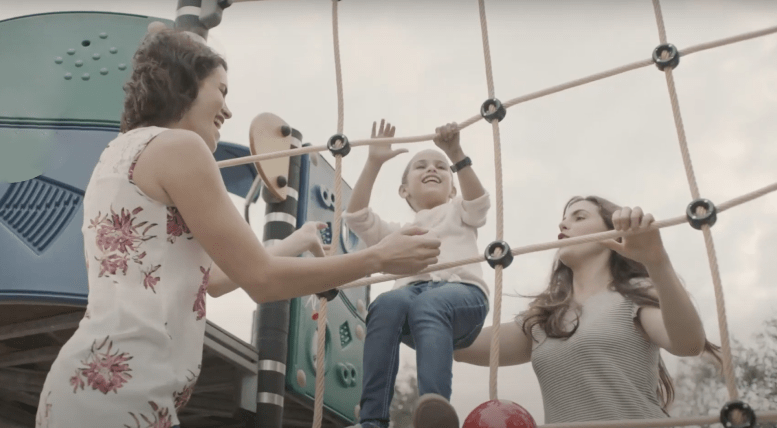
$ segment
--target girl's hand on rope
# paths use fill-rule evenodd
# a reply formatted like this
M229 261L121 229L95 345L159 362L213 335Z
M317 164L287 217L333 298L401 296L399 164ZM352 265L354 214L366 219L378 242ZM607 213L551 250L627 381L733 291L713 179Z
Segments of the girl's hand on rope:
M308 251L309 251L316 257L324 257L332 246L330 245L326 245L322 243L320 231L327 228L326 224L322 222L311 221L306 223L296 231L294 232L302 242L303 247Z
M392 150L391 144L370 144L369 149L368 160L380 165L400 154L409 152L407 149L402 149ZM395 134L395 127L391 126L390 123L385 123L385 119L381 119L380 128L376 131L377 122L373 122L371 138L392 138Z
M643 232L622 237L622 242L611 240L602 241L601 244L625 257L646 265L660 263L667 258L660 234L659 229L650 229L651 224L655 221L651 214L644 214L640 207L631 208L623 207L613 213L612 220L615 230L624 231Z
M436 135L432 141L450 158L456 157L462 150L460 144L460 134L458 126L454 121L441 127L435 128Z
M381 261L381 271L391 274L404 275L413 274L437 262L440 252L439 248L441 244L441 240L426 235L428 230L413 226L403 228L387 236L371 249L375 251Z

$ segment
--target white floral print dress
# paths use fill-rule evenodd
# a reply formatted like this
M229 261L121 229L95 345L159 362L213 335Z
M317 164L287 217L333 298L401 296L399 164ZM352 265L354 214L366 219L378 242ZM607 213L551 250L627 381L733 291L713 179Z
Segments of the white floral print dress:
M169 428L178 424L177 412L189 399L200 371L205 327L205 297L212 261L192 235L177 209L152 200L133 183L132 174L136 160L148 143L167 128L151 127L132 130L112 140L102 154L85 192L83 230L89 289L86 313L74 335L62 348L47 377L41 394L36 423L37 428L92 427Z

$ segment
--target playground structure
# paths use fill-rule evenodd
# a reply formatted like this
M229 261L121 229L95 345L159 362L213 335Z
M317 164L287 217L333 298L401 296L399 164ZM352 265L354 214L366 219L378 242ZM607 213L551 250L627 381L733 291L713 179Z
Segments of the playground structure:
M733 404L726 404L722 410L721 421L728 420L732 409L746 409L749 417L748 423L736 425L742 427L755 425L755 414L746 404L737 401L738 394L733 383L734 375L731 369L731 360L722 291L710 230L715 220L715 215L727 209L775 190L777 185L771 185L716 206L700 197L691 165L672 76L672 69L677 66L680 56L690 54L715 47L777 32L777 26L767 29L679 50L668 44L658 1L654 0L661 44L656 50L652 59L641 61L510 100L502 103L495 98L491 68L483 0L479 1L489 90L489 98L483 105L481 114L460 123L460 130L482 119L489 121L494 129L497 183L497 204L499 208L497 216L497 240L487 248L485 256L432 267L426 271L431 271L464 264L488 261L496 271L495 308L494 313L495 325L499 325L502 271L509 265L509 258L516 255L616 237L620 235L614 231L566 240L562 243L556 242L533 245L512 249L502 240L503 213L501 207L501 161L499 157L499 123L505 116L506 108L547 95L631 70L656 64L666 76L685 166L694 201L689 206L687 215L654 223L656 228L671 226L688 222L696 228L702 230L708 250L716 294L724 355L724 369L729 395ZM287 387L294 384L289 375L292 371L284 362L292 363L293 333L288 336L281 326L272 326L268 323L274 320L284 324L287 315L291 316L294 312L293 302L273 306L269 305L262 308L257 318L257 342L258 388L272 384L276 385L284 382L277 373L285 374L285 381ZM338 80L339 112L338 132L326 147L303 147L287 152L262 157L263 161L275 157L295 157L328 149L336 155L335 188L339 188L341 161L347 150L343 150L348 144L347 139L342 134L342 81L340 73L339 52L337 33L337 1L333 1L333 20L336 64ZM178 18L175 25L189 29L203 37L207 37L207 23L214 25L220 21L222 4L229 5L230 1L180 0ZM256 395L256 419L260 426L279 426L284 402L277 389L272 392L265 390ZM716 418L704 417L695 418L630 421L593 422L578 424L574 426L678 426L714 422ZM324 205L335 205L335 213L331 223L335 240L339 237L340 221L339 223L340 208L345 197L339 195L340 190L336 190L337 196L334 201L322 195L332 194L321 188L317 197L324 201ZM332 416L334 407L331 401L327 402L334 376L326 376L326 389L317 385L315 396L324 402L327 411L325 416L324 425L337 423ZM333 343L330 330L327 326L327 334L319 337L318 350L319 355L330 355ZM383 275L362 281L358 281L342 289L341 294L375 282L390 280L395 277ZM391 139L386 139L380 143L402 143L428 141L433 135ZM347 373L358 373L346 365L337 369L341 385L352 383ZM283 227L279 218L289 220L290 211L279 214L279 211L267 216L268 223L277 222L276 226ZM497 399L496 376L496 365L492 363L492 370L490 382L490 393L492 401ZM220 158L220 166L226 170L228 164L232 166L260 160L255 157L234 162ZM64 80L75 81L77 77L86 82L96 75L83 74L79 72L64 76ZM59 199L71 204L78 204L74 189L63 186L59 188L70 190L70 199L64 196ZM299 188L294 187L293 180L294 174L290 172L288 186L304 196L302 180L297 184ZM771 420L777 418L777 414L770 412L758 412L758 419L763 420ZM322 315L319 319L319 327L328 323L326 316L326 300L322 300ZM266 340L265 344L277 343L280 337L289 342L287 346L263 346L262 340ZM50 238L42 239L37 235L31 238L34 246L40 243L53 242ZM219 5L210 13L206 13L204 20L202 14L206 4L210 6ZM350 145L354 147L369 144L369 141L351 141ZM492 358L498 360L499 349L495 344L492 348ZM340 329L341 346L345 343L343 339L349 337L346 330ZM350 297L343 302L351 302L350 311L354 306L358 309L353 313L358 314L360 304L353 305L353 301ZM298 424L288 426L307 426L310 422L301 419ZM268 332L272 331L276 333L274 338L262 334L263 329ZM321 426L321 420L314 416L314 427ZM299 386L312 384L306 381L297 381ZM100 125L98 120L91 124L96 130ZM269 239L281 239L282 232ZM62 64L60 56L53 61L58 64ZM326 361L326 367L331 367L332 359ZM29 121L29 126L41 124L34 121ZM293 161L289 163L292 171L296 168ZM493 343L498 343L498 328ZM318 358L316 363L323 364L324 359ZM267 316L270 310L275 311L273 316ZM293 226L294 221L286 221L285 223ZM304 162L299 168L304 171ZM196 9L198 14L189 13ZM5 114L0 111L0 119ZM264 235L267 241L267 229ZM253 198L249 192L249 200ZM328 345L322 346L326 340ZM304 217L300 215L296 220ZM316 412L320 418L321 413Z
M43 175L14 183L0 183L0 427L33 427L39 396L48 368L83 316L88 294L82 235L84 190L103 148L117 135L123 100L122 86L130 71L131 57L151 22L164 20L138 15L78 12L33 15L0 21L0 34L19 43L0 46L1 77L18 83L1 87L0 99L0 139L6 143L48 148L52 161ZM303 298L259 306L255 316L251 343L246 343L212 322L207 322L202 373L189 404L179 415L183 427L309 427L314 389L316 324ZM352 424L361 389L361 356L363 347L364 309L369 302L369 286L345 291L333 300L327 329L325 427L340 427ZM268 197L263 234L266 245L283 238L309 220L329 222L327 239L331 241L334 169L317 154L291 157L285 201ZM246 210L258 200L258 172L252 164L220 170L229 192L247 199ZM247 147L222 141L214 157L224 160L251 155ZM359 240L345 229L339 252L356 249ZM301 145L302 133L290 129L290 147Z

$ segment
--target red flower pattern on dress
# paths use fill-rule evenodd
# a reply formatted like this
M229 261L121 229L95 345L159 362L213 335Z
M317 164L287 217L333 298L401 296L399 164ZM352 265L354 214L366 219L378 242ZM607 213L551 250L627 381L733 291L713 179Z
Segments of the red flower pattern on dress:
M191 232L179 211L176 207L168 207L167 222L167 231L168 237L167 239L170 243L174 243L176 239L184 234L190 234ZM187 239L192 239L192 236L188 236Z
M191 380L187 375L188 384L179 392L174 392L173 396L175 408L177 412L184 408L190 399L192 395L198 376L189 370L189 374L190 372L192 376Z
M160 264L149 269L149 271L142 271L144 277L143 284L145 289L151 288L154 293L156 293L154 287L159 281L161 277L154 277L152 274L158 270L161 266Z
M36 428L48 428L51 415L52 404L49 404L48 400L51 394L51 391L49 391L44 400L44 407L41 409L39 409L36 419Z
M96 258L100 263L100 272L97 277L105 276L107 274L112 275L116 275L117 271L121 271L125 276L127 271L128 265L128 257L116 254L112 254L105 257L101 260Z
M153 420L148 417L144 414L140 413L140 416L147 425L141 427L141 422L135 414L129 411L129 413L135 421L136 425L134 428L172 428L172 418L168 408L163 408L152 401L148 401L149 404L154 412L153 416ZM133 428L129 425L124 424L126 428Z
M197 313L197 320L200 320L206 316L206 301L205 296L207 289L209 281L209 274L210 268L206 270L204 267L200 267L200 269L203 274L203 279L198 291L196 297L193 307L193 311Z
M94 340L89 356L80 362L86 367L76 369L75 375L70 379L70 383L74 388L74 394L79 389L84 390L86 386L91 386L93 390L98 390L105 394L112 391L117 394L119 389L133 377L127 372L132 371L126 362L134 358L125 352L120 354L118 350L111 355L112 345L112 341L109 341L109 336L107 336L99 346L95 346L98 341ZM105 352L99 352L107 345Z
M144 208L138 207L131 211L123 207L118 214L111 207L111 213L103 216L98 212L97 217L91 220L89 228L95 228L97 233L96 240L97 247L102 253L102 258L95 257L100 263L100 272L97 276L115 275L120 271L126 275L130 255L135 263L142 264L141 259L146 256L146 252L139 253L139 247L144 242L156 236L146 236L147 232L157 224L150 224L146 221L134 224L138 215ZM142 231L138 230L144 226L146 226Z

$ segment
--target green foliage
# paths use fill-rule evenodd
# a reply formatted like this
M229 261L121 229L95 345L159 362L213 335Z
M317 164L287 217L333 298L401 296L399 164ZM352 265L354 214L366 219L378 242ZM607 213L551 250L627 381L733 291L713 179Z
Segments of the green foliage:
M777 410L777 318L765 321L763 331L757 334L753 345L746 346L736 340L732 341L733 364L737 390L741 401L748 403L756 412ZM682 360L675 380L676 398L670 413L674 416L719 415L721 408L729 399L722 370L712 358L705 357ZM755 425L759 428L777 428L777 422L763 422ZM710 424L702 427L709 428Z

